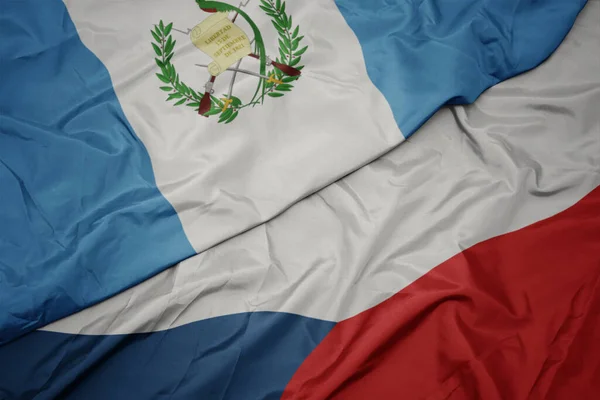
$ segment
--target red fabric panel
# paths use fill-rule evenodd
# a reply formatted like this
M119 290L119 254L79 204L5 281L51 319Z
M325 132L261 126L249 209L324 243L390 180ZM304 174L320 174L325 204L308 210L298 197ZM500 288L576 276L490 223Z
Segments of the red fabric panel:
M487 399L600 399L600 187L573 206L550 218L521 229L480 243L448 260L388 300L354 317L339 323L305 361L288 384L282 399L378 399Z

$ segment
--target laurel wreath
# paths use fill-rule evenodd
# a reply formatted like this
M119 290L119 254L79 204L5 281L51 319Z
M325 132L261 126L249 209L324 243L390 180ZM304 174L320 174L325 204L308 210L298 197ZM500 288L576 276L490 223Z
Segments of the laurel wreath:
M195 90L181 81L179 75L171 61L173 57L176 43L171 34L173 23L165 24L162 20L150 31L154 40L152 46L157 56L154 60L162 72L156 74L159 80L166 85L160 87L161 90L168 93L166 101L174 101L173 106L189 106L197 111L204 94ZM304 37L300 35L300 25L294 27L292 17L286 13L286 2L281 0L261 0L260 8L269 16L274 27L279 34L278 43L279 44L277 62L292 66L301 71L305 66L300 65L302 57L309 46L299 47ZM295 87L291 84L299 78L284 75L281 71L275 68L271 68L266 72L267 76L276 78L271 82L264 81L264 89L260 95L254 97L249 103L243 103L238 97L232 96L230 106L226 108L224 102L211 94L211 109L204 115L209 116L218 115L218 122L227 124L233 121L238 115L240 110L247 107L253 107L264 102L265 96L276 98L282 97ZM258 93L263 82L262 78L257 88Z

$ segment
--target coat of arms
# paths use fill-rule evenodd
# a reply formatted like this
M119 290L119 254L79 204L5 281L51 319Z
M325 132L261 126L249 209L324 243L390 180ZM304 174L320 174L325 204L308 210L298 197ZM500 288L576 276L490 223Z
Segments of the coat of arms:
M301 76L301 58L308 46L301 47L302 38L299 25L294 26L292 18L286 11L286 3L282 0L260 0L259 8L270 17L273 27L278 33L278 53L274 59L266 53L263 37L258 27L244 10L251 0L242 1L237 7L220 1L196 0L200 9L210 15L194 27L186 30L180 30L173 27L173 23L166 24L161 20L151 32L154 39L152 46L157 56L155 60L160 70L156 75L164 85L159 88L168 93L167 101L174 101L174 106L185 105L196 110L202 117L217 116L220 123L231 123L243 109L260 105L268 98L280 98L293 89L293 83ZM173 38L173 31L188 35L194 46L212 59L209 64L195 64L204 69L208 79L202 92L195 90L181 81L175 67L171 62L174 55L176 42ZM257 78L257 86L253 97L244 101L233 95L236 78L239 73L251 75ZM220 96L216 96L213 87L217 78L229 70L229 90ZM244 19L252 30L252 39L235 22L240 17ZM253 63L246 69L242 69L241 64L244 59L249 59L248 64Z

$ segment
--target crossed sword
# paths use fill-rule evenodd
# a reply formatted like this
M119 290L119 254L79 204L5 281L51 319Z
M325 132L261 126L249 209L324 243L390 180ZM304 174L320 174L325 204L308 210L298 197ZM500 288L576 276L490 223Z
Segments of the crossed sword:
M232 98L233 89L238 73L242 73L247 75L254 76L267 81L269 83L283 84L284 83L273 76L267 76L245 69L241 69L240 66L244 58L240 58L234 67L227 68L227 71L232 71L233 73L230 82L227 96L223 99L224 101L223 111L225 111L233 101ZM209 80L205 85L205 95L214 93L213 86L215 80L215 76L211 76ZM240 9L245 7L249 4L251 0L247 0L245 1L241 1L238 7ZM188 35L192 32L189 28L185 31L174 28L172 30ZM197 67L208 68L208 64L195 64ZM234 23L239 14L235 13L231 21ZM255 37L250 42L251 45L255 42ZM204 114L201 112L202 107L199 108L199 114Z

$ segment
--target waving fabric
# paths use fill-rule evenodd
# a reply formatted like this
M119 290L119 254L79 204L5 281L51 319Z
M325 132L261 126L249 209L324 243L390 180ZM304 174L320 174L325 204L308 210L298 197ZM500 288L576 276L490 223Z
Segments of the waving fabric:
M594 399L599 391L598 360L594 355L599 341L600 190L600 77L599 73L600 1L589 1L560 47L538 68L492 87L472 104L443 107L412 138L385 155L297 203L273 219L237 235L106 300L0 345L0 399L14 399L304 399L342 398L413 399ZM308 78L308 60L302 76L290 93L274 99L274 105L290 101ZM133 75L115 87L126 95L140 77ZM182 118L201 118L191 106L177 114ZM112 32L90 23L86 30L111 37ZM300 14L288 3L295 20ZM125 6L127 1L104 3ZM238 123L243 113L227 126Z
M100 2L92 1L26 1L2 3L0 56L2 62L0 164L0 343L6 343L28 332L100 302L192 256L276 216L292 204L382 155L411 135L441 104L473 101L485 88L537 65L552 53L571 27L585 1L464 0L451 2L421 1L382 1L249 2L236 22L253 41L251 49L226 26L203 38L217 43L227 58L237 51L247 52L242 64L209 80L210 58L197 49L186 34L221 6L204 7L196 2L135 1ZM209 116L198 115L203 95L206 103L212 93ZM283 64L302 72L299 79L284 70Z

